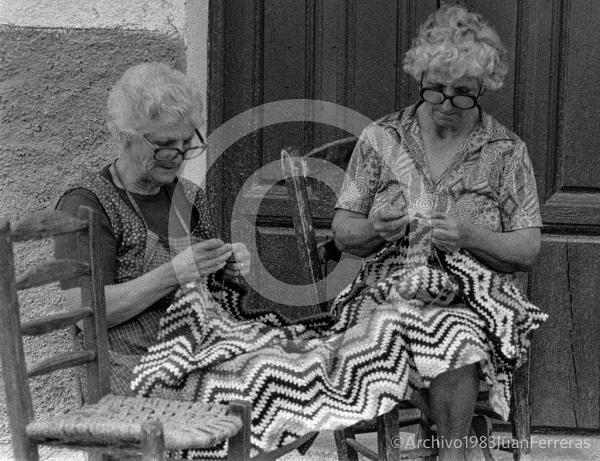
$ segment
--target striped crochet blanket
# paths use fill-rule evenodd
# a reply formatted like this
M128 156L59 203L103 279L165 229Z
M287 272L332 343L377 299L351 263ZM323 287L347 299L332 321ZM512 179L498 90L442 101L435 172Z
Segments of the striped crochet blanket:
M246 399L252 402L252 443L254 450L268 451L279 447L310 431L334 429L389 412L398 401L407 399L415 388L426 388L438 373L477 361L490 389L490 404L504 419L508 417L512 369L525 360L531 332L548 317L524 298L512 282L489 270L467 253L438 254L436 266L428 263L432 250L429 230L417 222L411 222L411 232L405 238L388 245L364 263L357 279L337 297L332 306L333 320L328 324L288 324L284 318L274 313L246 312L242 309L243 291L214 277L181 288L162 321L158 341L135 369L131 389L139 395L224 403L234 399ZM193 452L182 455L219 455L213 452Z

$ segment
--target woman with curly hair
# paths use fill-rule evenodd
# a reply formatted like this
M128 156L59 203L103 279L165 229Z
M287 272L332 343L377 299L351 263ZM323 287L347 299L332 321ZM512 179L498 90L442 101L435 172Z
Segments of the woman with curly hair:
M406 236L407 224L415 218L424 227L432 245L428 263L442 255L464 250L503 278L510 279L513 272L531 267L540 248L541 220L533 170L523 141L481 108L480 99L486 92L500 88L507 72L506 52L496 32L478 15L456 6L441 6L422 26L404 60L404 70L415 78L420 87L420 99L410 107L376 121L364 130L353 153L336 207L337 211L332 225L338 247L359 256L370 256ZM504 417L508 416L512 367L500 368L491 351L492 335L472 309L455 301L446 307L435 300L426 304L397 303L397 307L410 325L405 340L414 362L409 380L414 390L423 391L427 411L437 426L441 460L464 460L466 455L465 446L481 380L488 385L491 406ZM379 260L380 268L374 283L394 271L386 266L392 262ZM395 268L414 263L405 260Z

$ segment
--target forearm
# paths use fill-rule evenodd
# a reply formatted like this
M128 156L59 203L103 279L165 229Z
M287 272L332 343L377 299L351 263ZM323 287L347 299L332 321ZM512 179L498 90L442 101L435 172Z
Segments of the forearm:
M357 256L363 257L372 253L381 247L386 241L374 230L372 225L366 217L348 216L339 217L337 214L332 224L332 228L336 245L341 251L347 252Z
M534 262L540 248L539 229L524 229L511 232L494 232L471 226L468 237L463 245L466 250L470 251L473 255L493 269L502 272L512 273L518 271L526 271Z
M107 326L110 328L118 325L140 314L154 303L178 287L178 280L169 262L135 279L122 283L105 286L105 291ZM81 293L78 287L65 292L65 297L68 304L74 308L81 305Z
M120 324L140 314L154 303L174 290L178 285L176 277L171 265L167 263L135 279L123 283L106 286L107 322L109 328Z

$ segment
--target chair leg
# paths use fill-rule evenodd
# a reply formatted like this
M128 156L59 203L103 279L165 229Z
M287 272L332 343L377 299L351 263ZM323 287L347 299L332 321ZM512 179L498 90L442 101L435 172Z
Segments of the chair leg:
M528 360L524 365L514 371L513 380L512 425L512 433L516 448L513 452L513 457L514 461L520 461L531 452L531 436L530 419L531 415L529 401L529 367L530 361Z
M250 441L251 419L251 403L246 401L231 401L229 407L230 413L241 418L243 425L242 429L234 436L229 439L228 446L227 461L250 461Z
M434 447L433 442L436 436L435 432L431 428L432 421L428 419L426 415L422 411L421 416L421 422L419 426L419 430L417 436L417 447ZM423 461L437 461L437 455L431 455L423 457Z
M162 422L157 421L150 421L142 424L141 437L141 441L142 461L165 461L165 447Z
M395 407L393 410L383 415L377 417L377 435L379 459L382 461L396 461L400 460L401 449L401 445L399 437L399 425L400 415L398 410Z
M490 444L492 432L491 428L492 428L490 420L486 416L482 415L473 415L471 426L476 437L478 441L484 441L480 446L485 461L494 461L494 458L491 452L489 443Z
M334 436L337 449L338 457L338 461L358 461L358 453L351 447L346 443L346 439L350 438L354 439L355 435L354 431L350 428L343 429L334 431Z
M37 444L33 443L26 435L16 434L14 431L12 434L12 444L14 459L18 460L29 461L39 461L39 455L38 448Z

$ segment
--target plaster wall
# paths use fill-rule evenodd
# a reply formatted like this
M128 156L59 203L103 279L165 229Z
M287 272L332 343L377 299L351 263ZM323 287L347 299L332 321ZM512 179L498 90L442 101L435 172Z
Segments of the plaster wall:
M194 49L193 65L199 85L206 82L205 63L197 60L205 56L207 18L195 18L197 27L186 27L186 16L191 9L197 14L207 14L207 0L187 0L157 1L126 0L88 1L0 0L0 219L18 220L24 214L53 207L68 183L81 174L82 169L97 170L115 157L105 122L105 105L109 90L127 67L145 61L165 61L184 71L188 63L187 49ZM65 371L30 381L37 414L61 412L65 407L77 403L72 371ZM23 319L34 317L42 312L57 311L64 308L59 289L54 286L25 291L20 297ZM71 338L67 331L26 341L26 355L30 361L52 352L70 347ZM33 262L49 258L53 254L50 241L16 248L17 271ZM3 384L0 388L0 444L9 440Z
M0 22L3 24L28 27L83 29L88 28L120 28L138 30L149 30L183 36L185 25L185 0L28 0L0 0ZM195 0L200 4L205 0Z

